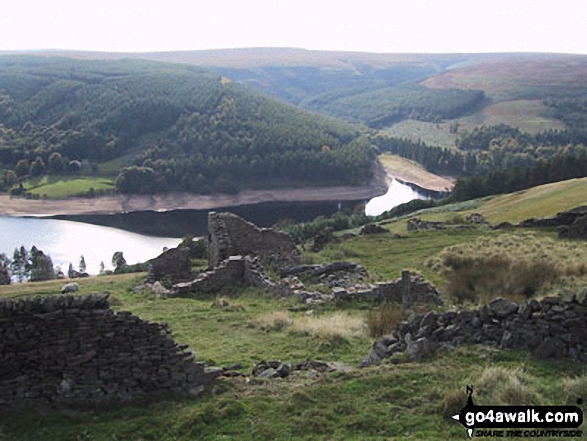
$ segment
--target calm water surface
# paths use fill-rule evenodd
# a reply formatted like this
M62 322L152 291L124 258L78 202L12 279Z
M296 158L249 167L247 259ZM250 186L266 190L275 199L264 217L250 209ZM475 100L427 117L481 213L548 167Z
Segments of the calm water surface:
M413 189L413 188L394 179L391 184L386 194L372 199L365 205L365 214L369 216L377 216L394 207L415 199L429 199L429 197L424 195Z
M77 269L82 254L87 265L87 271L92 274L98 274L100 263L103 261L107 269L112 269L111 258L116 251L123 251L126 261L130 264L142 262L158 256L162 252L164 247L174 247L180 242L180 238L166 237L151 237L112 228L62 220L24 218L0 217L0 253L4 252L11 259L15 248L23 245L29 250L33 245L51 256L54 265L59 266L66 273L70 262Z

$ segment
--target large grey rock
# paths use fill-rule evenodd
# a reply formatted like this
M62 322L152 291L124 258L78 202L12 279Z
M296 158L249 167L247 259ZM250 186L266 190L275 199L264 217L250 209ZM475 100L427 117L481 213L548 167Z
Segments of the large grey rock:
M163 285L160 281L156 281L156 282L152 284L150 288L151 290L156 296L166 298L164 297L170 296L169 295L171 291L163 286Z
M547 338L540 343L538 347L534 351L534 355L539 358L543 359L550 358L563 358L566 354L566 347L565 343L558 339L554 338Z
M68 283L62 286L61 291L62 294L66 293L70 293L79 291L79 284L74 282L70 282L72 283Z
M514 302L504 298L500 297L492 300L489 304L490 309L496 316L500 318L504 318L514 313L518 310L518 305Z
M411 360L416 361L421 361L425 358L430 355L431 351L431 346L430 342L427 337L423 337L416 340L412 340L408 343L407 347L407 351L409 356Z

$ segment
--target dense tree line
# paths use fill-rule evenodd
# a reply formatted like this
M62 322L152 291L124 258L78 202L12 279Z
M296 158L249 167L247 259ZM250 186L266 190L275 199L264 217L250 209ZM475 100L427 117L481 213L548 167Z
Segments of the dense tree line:
M331 115L354 121L361 121L373 128L381 128L407 118L430 122L438 122L444 119L450 119L458 117L479 105L485 98L483 90L433 89L417 85L383 88L343 97L330 103L321 109Z
M458 141L459 151L430 146L420 141L393 138L383 135L372 136L371 141L377 146L380 152L389 152L417 162L433 173L464 177L476 175L483 177L500 170L527 170L535 164L553 159L556 163L555 157L583 157L587 147L582 142L581 130L548 131L532 135L503 124L496 126L483 126L462 134ZM576 174L576 167L571 167L572 174Z
M439 147L429 146L421 141L414 141L407 139L394 138L384 135L376 135L370 139L376 147L383 153L389 153L403 157L420 163L424 168L433 173L444 175L457 175L473 170L476 166L475 156L471 154L467 154L454 150Z
M548 97L542 101L546 104L546 105L554 109L556 118L561 119L567 127L574 129L585 130L587 127L587 95L583 94L575 94L566 96Z
M199 192L231 190L277 179L321 184L358 183L370 178L372 155L369 149L351 142L360 134L357 128L337 120L298 109L252 91L238 84L225 82L215 73L196 67L140 61L86 61L44 58L0 56L0 168L6 169L0 184L7 189L26 176L59 175L78 172L83 163L96 165L109 160L122 157L132 161L132 166L120 172L119 191L149 193L155 191L182 190Z
M504 124L475 127L471 132L465 131L460 134L456 142L456 146L460 149L466 151L490 151L493 147L502 148L512 147L517 150L524 149L527 151L531 151L538 147L554 149L560 146L565 146L569 144L587 144L587 130L580 128L571 128L564 130L549 130L533 134L522 131L515 127Z
M495 169L484 175L475 175L468 177L461 177L457 180L451 196L452 200L462 201L490 195L513 192L549 183L557 182L569 179L587 177L587 149L583 149L568 153L561 153L547 159L540 159L530 164L521 164L511 167Z

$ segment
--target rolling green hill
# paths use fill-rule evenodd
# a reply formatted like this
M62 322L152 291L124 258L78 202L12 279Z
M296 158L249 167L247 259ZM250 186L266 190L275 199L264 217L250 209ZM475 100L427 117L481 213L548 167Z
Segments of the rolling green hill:
M28 175L67 174L70 160L80 161L83 174L88 168L99 175L103 162L112 176L111 164L116 163L132 166L121 171L117 184L119 191L140 192L183 190L195 192L234 191L249 185L273 185L273 181L296 185L312 183L321 185L361 183L370 177L372 158L369 149L360 143L351 143L359 134L357 128L336 120L300 110L248 89L206 69L192 66L136 60L93 61L31 56L2 56L0 60L0 167L13 170L17 178Z

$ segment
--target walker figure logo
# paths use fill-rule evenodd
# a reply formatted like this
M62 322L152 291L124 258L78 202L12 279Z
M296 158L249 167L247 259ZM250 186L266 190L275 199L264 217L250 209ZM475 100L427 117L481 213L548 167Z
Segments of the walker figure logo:
M583 412L578 406L478 406L474 404L472 396L473 392L473 386L467 386L468 397L466 406L452 418L460 422L466 429L470 439L474 434L478 436L547 437L581 437L581 430L569 430L579 428L583 421ZM522 429L537 429L535 430L520 430Z

